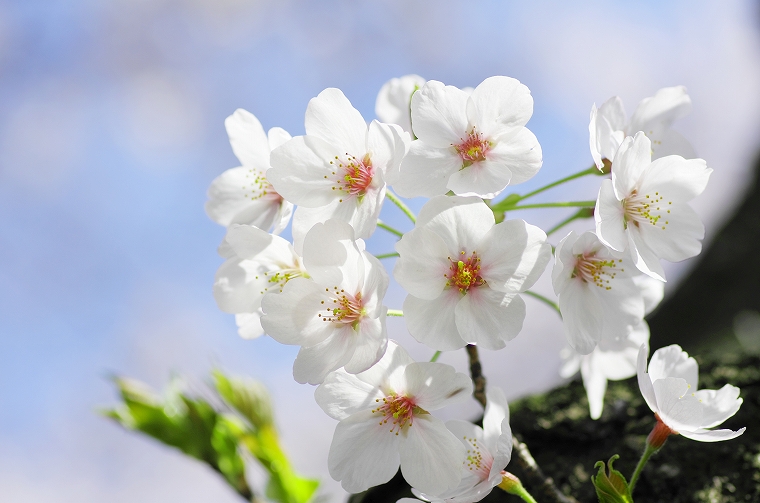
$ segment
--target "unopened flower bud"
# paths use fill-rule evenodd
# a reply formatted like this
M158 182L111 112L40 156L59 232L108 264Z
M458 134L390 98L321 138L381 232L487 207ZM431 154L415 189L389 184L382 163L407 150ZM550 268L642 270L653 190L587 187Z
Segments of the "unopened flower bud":
M624 476L618 471L613 468L613 462L619 458L619 455L613 455L607 463L608 473L605 472L605 462L599 461L594 465L598 470L597 475L590 477L595 487L600 503L632 503L632 498L629 486Z

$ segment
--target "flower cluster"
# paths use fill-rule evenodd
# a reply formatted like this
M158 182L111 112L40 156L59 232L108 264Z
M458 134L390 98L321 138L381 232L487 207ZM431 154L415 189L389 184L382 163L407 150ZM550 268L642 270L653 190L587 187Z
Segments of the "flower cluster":
M511 77L490 77L473 89L461 89L411 74L384 84L376 101L377 119L368 124L339 89L327 88L309 102L305 116L305 135L291 138L283 129L272 128L267 135L254 115L239 109L225 122L233 150L243 166L226 171L211 183L206 211L212 219L228 229L218 252L226 259L216 275L213 292L221 310L235 314L241 337L254 338L265 333L280 343L301 346L292 368L295 381L316 385L315 400L326 413L338 421L328 459L330 473L347 491L357 492L388 481L399 469L423 501L477 502L511 476L503 472L511 456L512 442L506 399L497 387L488 388L483 428L458 420L444 423L431 412L467 398L474 390L470 377L438 362L415 362L402 347L387 337L386 316L403 316L411 337L439 353L471 346L496 351L520 333L526 316L525 293L539 297L560 310L568 344L563 376L581 371L593 419L601 417L607 380L638 376L643 395L661 423L685 436L700 440L724 440L742 432L707 431L735 412L741 402L736 387L685 394L691 385L696 389L696 366L674 347L656 352L648 374L644 374L649 330L644 318L662 299L665 273L659 260L680 261L699 254L705 229L688 203L705 189L711 171L671 125L690 110L691 102L683 87L668 88L643 101L628 122L619 97L592 109L589 133L594 167L568 179L587 174L612 174L602 182L596 202L563 204L587 207L577 218L594 216L595 229L579 234L570 231L553 249L544 231L519 219L504 219L523 200L558 183L524 195L513 194L494 202L507 188L531 179L543 164L538 138L526 127L534 108L529 88ZM379 259L365 248L365 241L380 227L400 237L395 246L393 276L407 294L401 311L385 307L390 278ZM390 199L415 225L405 234L378 220L385 201ZM557 304L530 290L550 263ZM429 198L416 217L396 194ZM279 236L292 216L292 242Z

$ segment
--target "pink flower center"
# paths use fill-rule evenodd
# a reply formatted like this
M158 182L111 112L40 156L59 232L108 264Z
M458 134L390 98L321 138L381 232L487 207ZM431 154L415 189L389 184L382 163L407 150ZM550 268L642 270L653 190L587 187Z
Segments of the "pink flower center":
M381 399L375 399L379 406L371 411L374 414L379 414L382 418L379 422L380 425L386 425L390 422L391 426L389 431L398 435L399 431L412 426L415 414L428 413L417 406L411 397L401 396L392 393Z
M612 289L611 282L616 276L618 264L622 263L622 259L604 259L596 257L593 253L577 255L575 265L570 278L578 278L585 283L592 283L601 288L608 290ZM624 273L624 268L619 270Z
M329 162L334 166L337 165L337 170L331 173L337 177L333 190L340 190L352 196L362 197L372 183L374 171L372 164L370 155L366 154L361 160L346 153L347 160L341 160L336 156L334 160Z
M465 435L464 439L471 446L467 450L467 456L464 463L466 468L477 475L481 481L488 480L494 459L490 452L475 438L470 438Z
M462 251L460 260L455 261L449 256L450 264L449 272L446 274L447 280L447 286L458 288L461 293L466 293L470 288L477 287L485 284L485 280L480 276L480 259L477 255L477 252L473 252L468 258L464 257L466 252Z
M657 227L661 227L664 231L669 223L667 215L670 214L670 208L672 201L665 202L663 197L659 193L639 195L635 189L631 194L622 201L624 212L624 224L627 229L629 222L637 227L642 223L648 223Z
M351 325L354 329L366 312L363 305L361 291L354 295L346 294L345 290L336 288L335 286L331 301L321 301L322 304L326 304L326 311L317 314L323 321ZM329 293L329 288L325 290Z
M478 132L473 128L468 134L466 138L462 139L460 144L454 146L456 150L463 162L463 168L470 166L474 163L484 161L488 152L492 147L491 143L483 137L483 134Z

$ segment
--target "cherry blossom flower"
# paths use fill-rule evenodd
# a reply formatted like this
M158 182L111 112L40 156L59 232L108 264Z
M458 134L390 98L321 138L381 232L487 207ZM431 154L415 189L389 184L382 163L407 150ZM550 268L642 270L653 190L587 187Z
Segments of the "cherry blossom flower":
M387 337L385 321L387 308L381 304L390 280L379 260L365 251L363 240L356 240L352 226L337 220L329 220L323 224L317 224L309 231L304 241L303 262L310 278L294 278L286 283L279 294L265 294L261 304L264 314L260 321L267 334L280 343L302 346L292 368L295 380L300 383L320 384L328 373L341 367L351 374L366 371L381 358L386 349Z
M593 420L601 417L604 396L606 392L608 380L622 380L636 375L636 364L640 345L649 342L650 331L646 321L642 320L632 327L626 337L617 339L603 337L593 351L586 355L581 355L570 347L565 348L561 353L564 362L559 374L564 378L570 378L580 370L590 409L590 416ZM650 313L662 300L664 292L663 283L648 276L641 274L631 279L640 289L645 308L645 314Z
M559 298L559 305L568 342L577 352L584 355L591 353L603 337L609 340L619 340L626 339L632 328L643 319L645 311L643 298L639 289L632 279L635 274L640 274L629 258L617 258L597 237L594 233L589 231L579 236L571 231L559 244L555 251L552 279L554 290Z
M509 424L509 411L506 399L500 388L491 387L486 391L487 401L482 428L468 421L452 420L447 422L446 426L463 444L468 453L462 465L463 473L461 482L457 487L439 495L431 495L419 492L414 486L411 491L422 500L431 502L470 503L480 501L502 482L502 473L511 459L512 445L512 436ZM406 503L419 503L419 501L407 497Z
M735 431L727 429L713 430L708 429L719 425L738 412L743 400L739 397L740 389L728 384L718 390L698 390L698 363L676 344L655 350L647 370L648 345L643 344L639 352L637 366L638 382L640 390L647 404L656 415L661 432L659 445L653 444L657 449L669 434L679 434L689 439L707 442L714 442L736 438L744 432L745 428Z
M406 234L395 246L400 256L395 265L394 275L398 283L409 293L404 302L404 318L411 335L420 342L438 350L454 350L471 343L494 350L503 348L521 330L526 311L524 302L519 294L532 286L542 273L552 253L543 230L519 220L509 220L495 225L493 213L480 198L439 196L431 199L421 210L414 229Z
M637 269L663 282L665 278L659 259L677 262L697 255L701 250L701 240L704 236L704 228L698 216L687 203L703 191L712 171L701 158L688 160L674 154L651 161L651 142L644 133L638 132L634 138L628 137L622 143L612 166L612 180L603 180L594 212L597 235L604 244L618 252L629 250Z
M270 234L258 228L248 225L232 224L228 229L226 236L219 250L221 255L227 259L217 271L213 291L219 308L223 311L235 314L240 336L247 339L257 338L264 333L260 320L261 314L261 300L267 292L280 292L285 284L290 280L297 277L308 277L301 259L295 252L291 244L281 237Z
M265 231L272 231L278 235L287 225L293 211L293 205L281 197L274 189L267 178L270 167L270 151L292 138L285 130L275 127L266 134L257 118L252 114L242 109L238 109L224 121L233 151L242 165L226 171L214 180L208 190L208 200L205 206L206 211L210 218L221 225L244 224L253 225Z
M408 133L412 133L411 122L411 114L410 110L412 95L426 83L425 79L417 75L412 74L403 76L399 78L394 78L385 83L381 88L376 99L375 111L379 120L384 123L395 124L399 126Z
M389 340L387 351L381 360L367 371L353 375L343 371L331 372L315 392L315 400L327 414L340 421L337 425L328 456L328 465L331 476L348 492L355 493L390 480L400 467L403 475L409 484L426 493L437 494L455 488L461 480L465 448L460 442L431 411L459 402L472 394L472 381L468 376L445 364L413 361L402 347Z
M475 88L471 95L464 91L437 81L428 81L412 98L412 128L418 139L412 142L409 153L402 163L399 181L392 185L402 197L431 197L451 191L458 195L475 195L488 199L495 197L508 185L524 182L534 176L542 164L541 148L534 134L524 127L532 115L533 101L528 88L515 79L501 76L488 78Z
M304 236L315 223L333 218L352 224L359 239L369 237L375 229L386 191L386 172L393 178L406 151L409 138L399 127L374 121L368 127L361 115L339 89L328 88L310 101L305 116L306 136L295 137L272 152L271 161L273 167L267 176L278 192L289 201L299 206L293 221L293 235L298 252Z
M609 99L598 110L594 104L591 111L589 128L591 153L597 167L602 171L605 158L612 163L618 149L626 136L632 136L641 131L650 138L653 159L675 154L688 158L696 157L691 145L683 136L670 128L673 122L689 113L691 109L691 100L683 86L662 88L652 97L646 98L640 102L630 121L626 121L626 115L621 98L616 96Z

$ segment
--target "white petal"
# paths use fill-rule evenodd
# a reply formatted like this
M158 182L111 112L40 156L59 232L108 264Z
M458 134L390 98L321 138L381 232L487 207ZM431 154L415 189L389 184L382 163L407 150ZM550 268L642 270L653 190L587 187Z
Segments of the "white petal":
M465 455L465 447L445 427L443 422L429 414L415 415L414 424L406 430L399 447L402 474L408 483L422 492L430 494L436 494L456 487L461 479L462 465Z
M483 419L483 434L486 445L490 452L494 453L498 450L506 450L511 453L511 442L510 440L508 448L502 440L500 443L500 437L504 434L509 434L511 440L511 430L503 431L503 423L508 426L509 416L509 410L507 402L503 392L500 388L490 385L486 391L487 402Z
M522 128L513 136L506 141L500 141L487 153L487 158L508 168L511 173L509 184L514 185L525 182L533 177L538 171L542 165L542 149L534 134L526 128Z
M305 127L307 135L317 137L341 150L340 155L347 154L359 157L366 153L366 144L367 126L362 116L339 89L333 88L327 88L309 102L305 116Z
M440 196L431 199L421 209L417 220L416 227L425 226L440 236L446 244L452 258L461 251L469 253L477 251L484 237L493 226L495 221L492 210L478 197Z
M388 431L387 425L380 425L378 417L369 410L365 410L356 413L343 420L337 425L328 456L328 464L330 475L336 480L340 480L343 489L350 493L357 493L390 480L398 470L400 460L398 451L400 442L400 437Z
M653 224L641 223L638 228L641 238L658 257L673 262L677 262L698 255L702 248L700 240L704 237L704 227L695 211L685 203L668 206L671 210L669 214L663 211L659 220Z
M629 135L641 130L647 133L658 128L667 128L676 120L688 114L691 109L691 101L684 86L677 86L660 89L653 97L646 98L640 102L632 117L628 131Z
M638 227L633 226L629 226L627 234L629 251L636 266L640 271L658 280L665 281L664 271L657 255L643 238Z
M409 133L403 130L398 126L394 124L386 125L391 128L392 135L395 143L395 148L392 160L386 167L385 172L385 180L388 185L394 186L400 180L400 167L407 154L410 150L412 139Z
M647 361L649 349L647 344L642 344L639 350L637 361L637 378L640 391L647 404L653 412L658 413L659 410L655 393L651 378L647 372Z
M304 239L303 248L304 264L312 277L318 284L331 290L336 287L355 289L359 283L359 278L364 278L364 260L355 243L354 229L348 224L339 220L331 219L323 223L315 223ZM351 296L357 291L350 291Z
M402 159L399 171L398 178L393 185L394 190L401 196L406 198L419 197L433 197L447 193L447 184L450 176L458 171L462 166L462 159L450 145L440 148L431 146L418 139L411 143L408 154Z
M455 321L455 309L461 295L456 288L445 290L438 298L431 300L419 299L411 295L407 296L403 304L404 316L408 331L418 342L422 343L435 350L448 351L462 348L467 344L459 334Z
M557 295L566 288L568 284L572 279L572 272L574 268L573 246L578 239L577 235L574 231L570 231L559 243L556 247L554 255L554 262L552 272L552 283L555 294ZM574 374L577 370L570 374Z
M236 324L238 327L238 334L245 339L254 339L264 335L264 330L260 321L262 313L260 309L252 313L240 313L235 315Z
M665 129L655 136L651 135L653 152L652 157L654 160L671 155L677 155L689 159L697 158L697 155L689 141L679 133L672 129Z
M233 151L240 162L245 166L257 167L264 172L269 166L269 156L270 150L266 135L258 119L251 113L243 109L237 109L233 114L226 118L225 125Z
M708 168L705 161L701 159L686 159L676 155L663 157L652 162L642 175L639 190L641 194L650 194L654 197L655 192L664 197L664 204L670 201L674 204L687 202L703 192L707 185L712 169Z
M377 401L384 396L379 389L342 370L338 370L327 375L323 382L315 389L315 399L319 406L330 416L335 419L340 420L362 410L375 408Z
M727 384L719 390L700 390L695 393L695 397L699 400L703 408L703 419L702 428L710 428L718 425L734 415L739 409L743 401L739 396L740 391L737 387Z
M449 190L458 195L465 196L477 196L486 199L490 199L494 198L506 188L512 177L511 171L503 163L490 160L484 160L462 168L451 174L446 186Z
M703 414L701 405L696 397L688 392L690 388L688 383L683 379L675 377L667 377L652 381L658 406L660 419L669 427L676 431L697 429L702 424Z
M388 340L386 328L386 316L384 311L379 318L374 318L364 317L358 327L354 336L356 340L352 357L345 365L345 370L352 374L363 372L367 370L380 360L386 350Z
M416 405L427 411L436 410L462 401L471 395L473 387L472 381L468 375L458 372L451 366L446 364L430 362L415 362L407 366L404 373L405 385L405 394L413 397Z
M366 151L370 156L373 168L381 171L386 172L388 165L396 164L396 166L401 162L401 158L396 156L396 136L392 127L386 124L381 123L375 120L371 122L368 130Z
M267 136L270 151L280 146L292 138L292 137L287 131L282 128L278 127L274 127L269 129Z
M425 83L425 79L417 75L408 75L398 78L394 78L385 83L381 88L376 99L375 112L378 118L383 122L396 124L402 127L406 132L411 132L411 113L410 109L412 96L416 90L420 89Z
M592 360L592 355L585 357L581 366L581 373L589 404L590 413L590 417L595 420L601 417L603 406L603 401L607 386L607 380L606 376L591 364Z
M319 314L324 312L324 306L321 302L329 302L329 297L324 296L324 289L311 280L303 278L294 278L285 284L282 293L265 295L262 301L262 307L264 314L261 321L266 333L279 342L283 344L312 346L326 339L334 330L333 324L322 320Z
M598 110L594 102L591 109L588 129L589 131L589 141L590 151L595 164L599 170L603 170L602 156L601 151L602 131L600 131L600 124L601 120L598 116Z
M596 225L596 232L600 240L607 246L617 251L621 251L625 250L627 243L627 238L625 234L625 229L624 210L622 204L617 198L615 194L612 181L603 179L600 189L594 212L594 217Z
M307 383L314 385L322 383L327 374L345 365L350 359L353 354L358 334L350 325L343 325L342 327L334 329L326 339L312 346L301 348L293 365L293 375L295 380L301 384Z
M521 220L508 220L495 225L487 233L478 247L478 251L481 258L481 275L492 289L507 292L523 292L532 286L543 273L548 262L551 258L551 247L546 241L546 234L540 229Z
M656 350L653 354L649 364L648 372L652 382L668 377L677 377L685 380L691 388L691 392L695 392L698 387L698 365L695 359L682 350L680 346L675 344Z
M267 279L264 275L265 270L256 262L249 260L243 260L236 258L227 260L221 265L216 274L213 289L213 294L218 306L222 311L233 314L240 313L250 313L258 309L261 304L261 300L268 285Z
M644 171L651 163L651 143L647 136L642 133L638 133L632 138L628 137L624 140L615 156L611 169L613 182L617 197L621 200L630 194L632 190L636 187L641 175Z
M467 116L471 124L475 125L477 131L481 132L487 137L499 139L503 137L511 137L529 121L533 111L533 100L529 90L526 86L515 79L503 76L494 76L486 79L474 89L467 105Z
M456 306L455 311L455 319L457 328L462 338L469 343L478 345L491 350L497 350L503 348L507 342L516 337L522 328L526 312L525 303L519 295L513 294L506 294L491 289L485 286L471 288Z
M334 169L330 163L337 156L343 156L343 152L337 148L316 137L306 136L300 136L294 138L272 151L271 158L272 167L267 173L267 178L280 195L292 203L299 205L314 208L326 205L339 197L338 192L342 192L334 188L334 183L331 178Z
M469 97L466 93L452 86L446 86L442 83L434 80L428 82L412 96L411 108L412 126L415 136L431 147L440 148L447 148L460 142L467 132L468 121L467 116L467 104Z
M729 429L713 430L705 430L701 429L692 431L681 431L678 433L687 438L703 442L714 442L728 440L735 438L743 434L746 429L743 427L737 431L727 430Z
M267 232L259 228L247 225L234 224L228 229L225 240L237 257L245 259L257 259L261 253L275 242L275 237ZM277 237L276 246L278 251L287 250L289 245L284 239ZM290 253L284 253L282 258L289 257Z
M448 280L446 276L452 263L448 258L451 253L442 239L433 231L425 227L418 227L407 233L396 243L395 248L400 255L394 267L393 273L397 282L410 294L422 299L432 300L440 296Z
M280 210L281 202L279 198L268 197L264 192L264 188L269 184L262 184L261 180L265 178L263 171L250 167L238 167L226 171L214 179L208 190L208 200L205 205L206 214L214 221L224 226L228 226L232 224L249 224L268 231L274 224Z
M664 297L664 283L661 281L646 275L637 275L632 278L635 284L639 287L645 306L645 314L649 314L657 307Z
M357 378L382 390L387 393L395 392L390 383L402 378L406 366L414 362L403 347L399 346L395 341L389 339L386 351L382 358L373 366L368 370L357 375Z
M598 287L574 279L568 283L564 290L559 292L559 304L568 343L580 354L585 355L592 352L602 336L603 316L599 304L590 289Z

